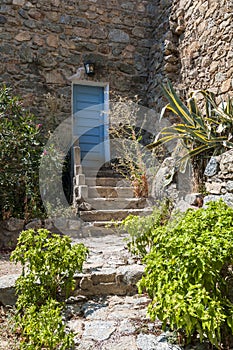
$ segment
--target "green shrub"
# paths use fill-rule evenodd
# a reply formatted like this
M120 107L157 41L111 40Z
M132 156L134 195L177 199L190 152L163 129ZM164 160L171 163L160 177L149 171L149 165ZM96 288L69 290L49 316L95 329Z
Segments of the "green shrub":
M148 313L152 319L159 318L163 323L164 328L168 322L170 327L186 334L186 341L190 342L192 336L199 334L200 341L208 340L219 349L222 341L226 344L233 333L233 308L232 283L233 275L232 271L233 255L233 209L227 206L222 200L218 202L210 202L207 207L196 210L189 209L177 222L169 222L153 232L153 245L150 252L145 256L144 261L146 265L145 274L139 284L140 293L145 288L152 299L148 309Z
M50 298L39 310L35 305L32 305L27 309L22 317L21 322L23 326L22 337L23 335L23 340L21 344L21 349L33 350L50 349L61 349L65 350L72 349L73 345L73 333L66 333L65 326L62 321L62 315L61 317L62 308L58 302Z
M129 237L126 239L128 248L131 253L141 258L143 258L150 250L153 245L153 238L156 233L156 229L160 229L162 225L166 224L170 218L173 207L172 202L168 200L159 203L158 206L154 207L151 215L145 216L136 216L130 215L126 217L121 224L121 228L129 233Z
M43 208L39 191L38 173L40 159L42 151L41 136L40 137L41 128L41 124L36 124L34 116L24 110L21 102L19 98L11 95L11 90L3 86L0 90L0 156L1 160L0 179L0 195L1 199L0 208L0 219L6 219L13 216L22 218L26 220L43 215Z
M71 341L70 336L65 337L61 314L62 306L59 302L67 298L74 287L74 275L77 270L81 271L83 263L87 257L88 251L86 247L82 244L71 244L71 237L54 234L45 229L40 229L36 232L31 229L21 233L16 249L11 253L11 260L22 264L23 270L21 275L16 282L16 292L18 296L16 305L17 309L16 323L21 327L23 336L22 349L34 349L33 346L39 350L41 345L49 349L57 349L57 347L64 340L66 344ZM25 343L34 345L28 348Z

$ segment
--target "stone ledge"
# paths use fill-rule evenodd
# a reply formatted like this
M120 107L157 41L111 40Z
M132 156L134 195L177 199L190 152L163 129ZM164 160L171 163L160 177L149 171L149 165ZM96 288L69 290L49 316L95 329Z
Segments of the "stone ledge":
M134 264L135 265L121 266L115 269L111 268L105 268L98 271L93 271L90 273L84 273L78 274L74 277L76 282L76 286L73 295L93 296L102 295L133 295L137 293L137 288L136 283L140 280L142 276L144 271L144 267L142 265ZM7 275L0 278L0 305L14 305L16 301L15 288L15 283L17 279L20 275L18 273L13 275Z

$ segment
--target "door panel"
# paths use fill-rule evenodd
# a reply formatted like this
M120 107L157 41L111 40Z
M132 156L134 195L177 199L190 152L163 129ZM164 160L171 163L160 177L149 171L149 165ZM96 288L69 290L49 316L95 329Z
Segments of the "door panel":
M74 136L77 136L79 140L79 144L81 151L81 159L83 168L91 170L91 169L102 165L105 161L104 138L104 122L103 118L104 102L104 88L96 86L74 85L73 88L73 130Z

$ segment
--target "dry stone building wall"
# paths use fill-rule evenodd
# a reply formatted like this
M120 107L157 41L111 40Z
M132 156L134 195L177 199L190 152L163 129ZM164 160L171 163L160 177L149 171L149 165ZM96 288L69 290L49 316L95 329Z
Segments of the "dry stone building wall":
M71 91L69 77L76 73L86 60L92 60L96 65L96 73L92 80L109 82L111 90L121 94L146 96L149 53L152 41L152 32L155 9L154 0L29 0L1 0L0 9L0 37L1 49L0 81L4 82L13 87L14 91L24 97L24 103L36 114L46 115L46 103L53 104L53 108L58 115L65 116L70 115L71 105L70 99ZM49 102L43 97L49 93L51 94Z
M233 2L228 0L164 0L157 3L157 15L155 19L154 30L154 41L150 55L150 68L148 87L148 94L150 106L154 107L159 111L164 103L159 85L163 81L168 77L182 94L186 96L190 90L199 89L210 89L219 96L224 96L233 91Z
M181 95L186 96L190 90L211 88L218 96L224 96L233 90L232 74L233 70L233 29L232 18L233 2L228 0L117 0L30 0L1 0L0 9L0 53L1 57L0 74L0 82L4 82L12 86L15 92L23 96L25 105L36 114L51 119L50 113L57 116L57 122L71 114L71 82L67 79L77 71L87 59L96 63L97 73L90 80L110 82L110 90L118 94L132 96L138 93L142 100L143 104L153 108L159 113L166 102L161 91L160 84L169 78Z

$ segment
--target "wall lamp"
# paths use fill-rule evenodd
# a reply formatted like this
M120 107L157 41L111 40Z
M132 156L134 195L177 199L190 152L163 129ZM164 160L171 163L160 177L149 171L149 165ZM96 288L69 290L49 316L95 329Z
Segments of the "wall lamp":
M92 62L88 62L90 61L84 63L85 73L90 76L95 74L95 64Z

